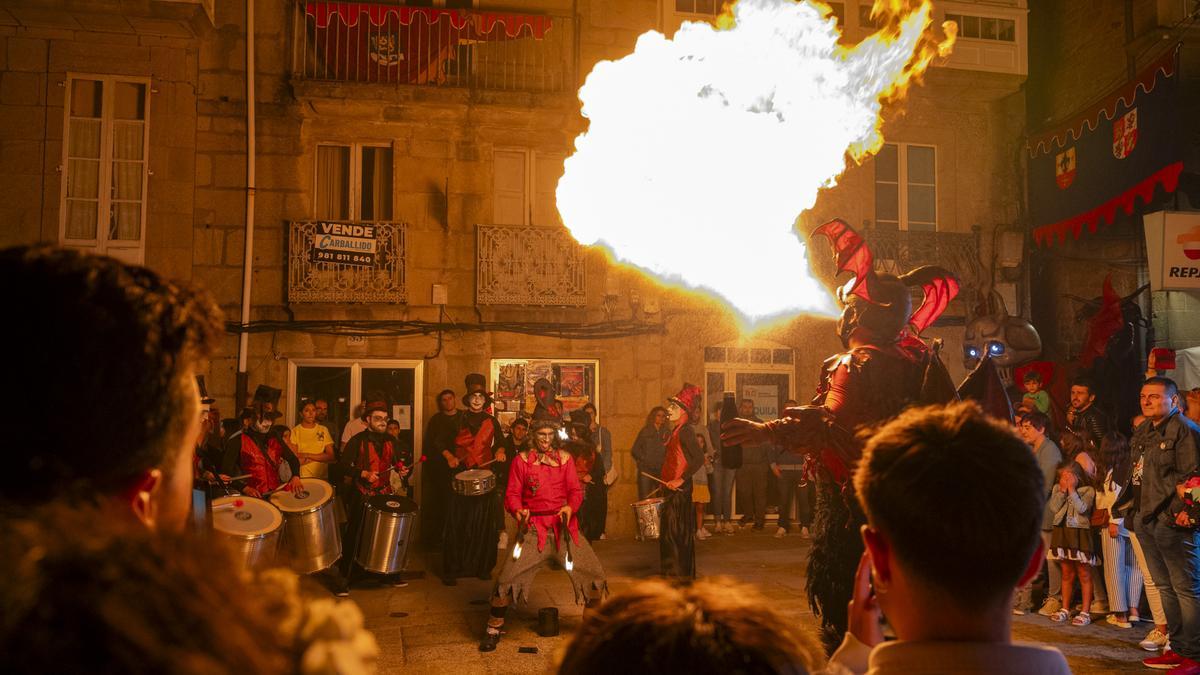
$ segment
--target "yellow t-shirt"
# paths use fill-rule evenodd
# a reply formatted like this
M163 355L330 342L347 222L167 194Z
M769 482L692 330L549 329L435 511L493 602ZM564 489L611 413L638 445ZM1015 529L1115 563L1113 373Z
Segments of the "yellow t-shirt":
M327 445L332 444L332 437L327 428L317 423L313 428L305 428L302 424L294 427L291 433L291 440L297 444L300 453L311 454L319 454L324 452ZM305 477L326 479L328 472L328 463L315 461L301 464L300 476Z

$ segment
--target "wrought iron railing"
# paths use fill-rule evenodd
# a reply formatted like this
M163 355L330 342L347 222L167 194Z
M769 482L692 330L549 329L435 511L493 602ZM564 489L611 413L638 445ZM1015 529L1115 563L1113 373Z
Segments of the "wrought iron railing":
M321 302L406 303L406 224L397 222L336 221L294 221L290 223L288 254L288 301L294 303Z
M975 233L947 232L906 231L879 229L869 229L864 232L864 236L874 255L879 272L903 273L921 265L939 265L963 274L978 268L978 243Z
M453 87L540 92L563 92L575 89L575 21L573 17L507 12L409 6L386 0L374 2L333 2L298 0L294 2L292 76L302 80Z
M478 225L477 231L477 303L490 305L505 304L544 306L583 306L586 301L586 262L583 248L561 227Z

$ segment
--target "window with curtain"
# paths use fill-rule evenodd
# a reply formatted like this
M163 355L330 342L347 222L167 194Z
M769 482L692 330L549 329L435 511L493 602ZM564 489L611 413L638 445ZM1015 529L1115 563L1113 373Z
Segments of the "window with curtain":
M60 237L64 245L87 248L119 257L131 262L141 262L144 236L147 172L146 146L148 83L106 76L77 76L69 79L65 122L64 165Z
M317 147L315 198L316 218L331 220L367 220L384 221L392 219L393 182L393 152L391 147L356 144L343 145L323 144Z
M890 143L885 145L874 158L875 172L875 212L876 226L881 229L920 231L936 231L937 222L936 148L932 146Z

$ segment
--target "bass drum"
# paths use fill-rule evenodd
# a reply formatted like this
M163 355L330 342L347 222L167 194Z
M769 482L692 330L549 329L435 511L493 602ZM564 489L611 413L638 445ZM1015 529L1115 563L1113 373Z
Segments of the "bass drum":
M240 496L228 496L215 499L212 503L212 525L215 532L232 543L239 554L245 567L249 569L269 566L275 562L280 544L284 519L279 510L265 500Z
M408 544L418 508L415 502L405 497L392 495L380 495L371 498L364 503L364 510L361 539L356 556L356 562L366 570L383 574L392 574L402 571L406 564Z
M334 490L328 482L315 478L301 478L302 488L292 492L281 490L270 495L271 502L282 512L284 520L283 546L291 567L300 574L308 574L325 569L333 565L341 555L342 547L334 506Z

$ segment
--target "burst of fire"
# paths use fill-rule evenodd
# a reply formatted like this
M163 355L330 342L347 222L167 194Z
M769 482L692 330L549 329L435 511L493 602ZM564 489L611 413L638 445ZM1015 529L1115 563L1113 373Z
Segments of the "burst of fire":
M652 31L639 37L634 53L619 60L598 62L578 94L590 129L580 136L557 188L557 206L565 224L580 243L605 247L617 258L666 280L717 295L749 320L802 311L830 313L833 299L808 270L804 243L794 230L798 216L813 205L820 189L833 186L850 159L859 162L882 147L882 103L900 97L938 55L947 53L953 41L954 24L946 24L947 39L939 43L930 33L930 0L877 0L871 16L882 28L855 46L843 46L831 9L815 0L740 0L719 19L717 28L705 23L684 23L672 40Z

